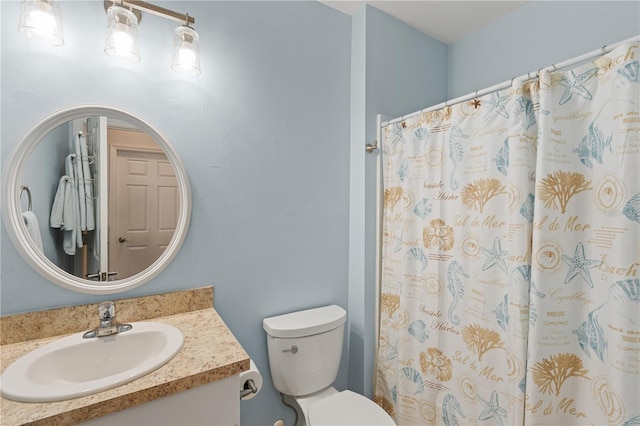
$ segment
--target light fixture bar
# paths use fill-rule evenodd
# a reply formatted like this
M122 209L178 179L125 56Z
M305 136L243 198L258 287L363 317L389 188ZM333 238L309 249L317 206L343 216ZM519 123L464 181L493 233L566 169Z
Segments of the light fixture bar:
M125 0L119 1L117 0L113 2L117 4L119 3L123 5L153 14L162 17L186 24L195 24L195 18L187 14L183 14L140 0Z

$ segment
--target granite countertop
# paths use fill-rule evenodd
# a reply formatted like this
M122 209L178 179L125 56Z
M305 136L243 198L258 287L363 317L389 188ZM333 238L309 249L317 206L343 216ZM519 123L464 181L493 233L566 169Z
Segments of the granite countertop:
M42 425L73 424L111 413L234 375L249 369L249 357L212 306L214 290L210 287L192 290L116 301L117 317L120 322L130 322L151 320L172 325L181 330L184 336L184 346L175 357L162 367L132 382L96 394L64 401L43 403L22 403L0 398L0 425L18 425L27 424ZM0 318L0 327L2 343L0 347L0 361L3 370L19 357L43 345L73 333L94 328L97 317L97 303L80 307L64 308ZM75 317L84 318L87 312L92 312L93 327L74 324ZM20 335L32 337L32 340L18 341ZM50 330L44 332L41 324L44 319ZM51 326L51 318L55 318L59 326ZM78 326L83 327L78 330L68 330Z

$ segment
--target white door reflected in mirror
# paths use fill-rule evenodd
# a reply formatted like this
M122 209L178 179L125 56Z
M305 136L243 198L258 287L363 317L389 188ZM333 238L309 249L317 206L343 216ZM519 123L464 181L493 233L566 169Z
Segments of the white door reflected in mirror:
M164 153L150 137L144 133L112 128L108 130L109 154L109 200L118 200L109 204L109 233L108 271L117 272L117 277L127 277L135 275L145 269L161 256L173 236L177 222L179 194L175 171Z

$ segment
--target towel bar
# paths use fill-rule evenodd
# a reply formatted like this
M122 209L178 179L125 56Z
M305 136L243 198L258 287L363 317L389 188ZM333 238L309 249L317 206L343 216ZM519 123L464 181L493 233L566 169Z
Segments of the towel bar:
M19 197L21 199L23 191L27 193L28 201L28 211L32 211L32 198L30 190L28 186L24 185L23 184L20 188Z

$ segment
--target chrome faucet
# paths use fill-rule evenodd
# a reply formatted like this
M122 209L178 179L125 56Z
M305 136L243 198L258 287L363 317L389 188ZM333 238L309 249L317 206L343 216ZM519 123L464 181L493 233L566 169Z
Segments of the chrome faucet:
M108 336L133 329L131 324L121 324L116 321L116 311L115 304L110 301L100 303L99 308L99 327L93 330L88 331L83 334L83 338L91 338Z

